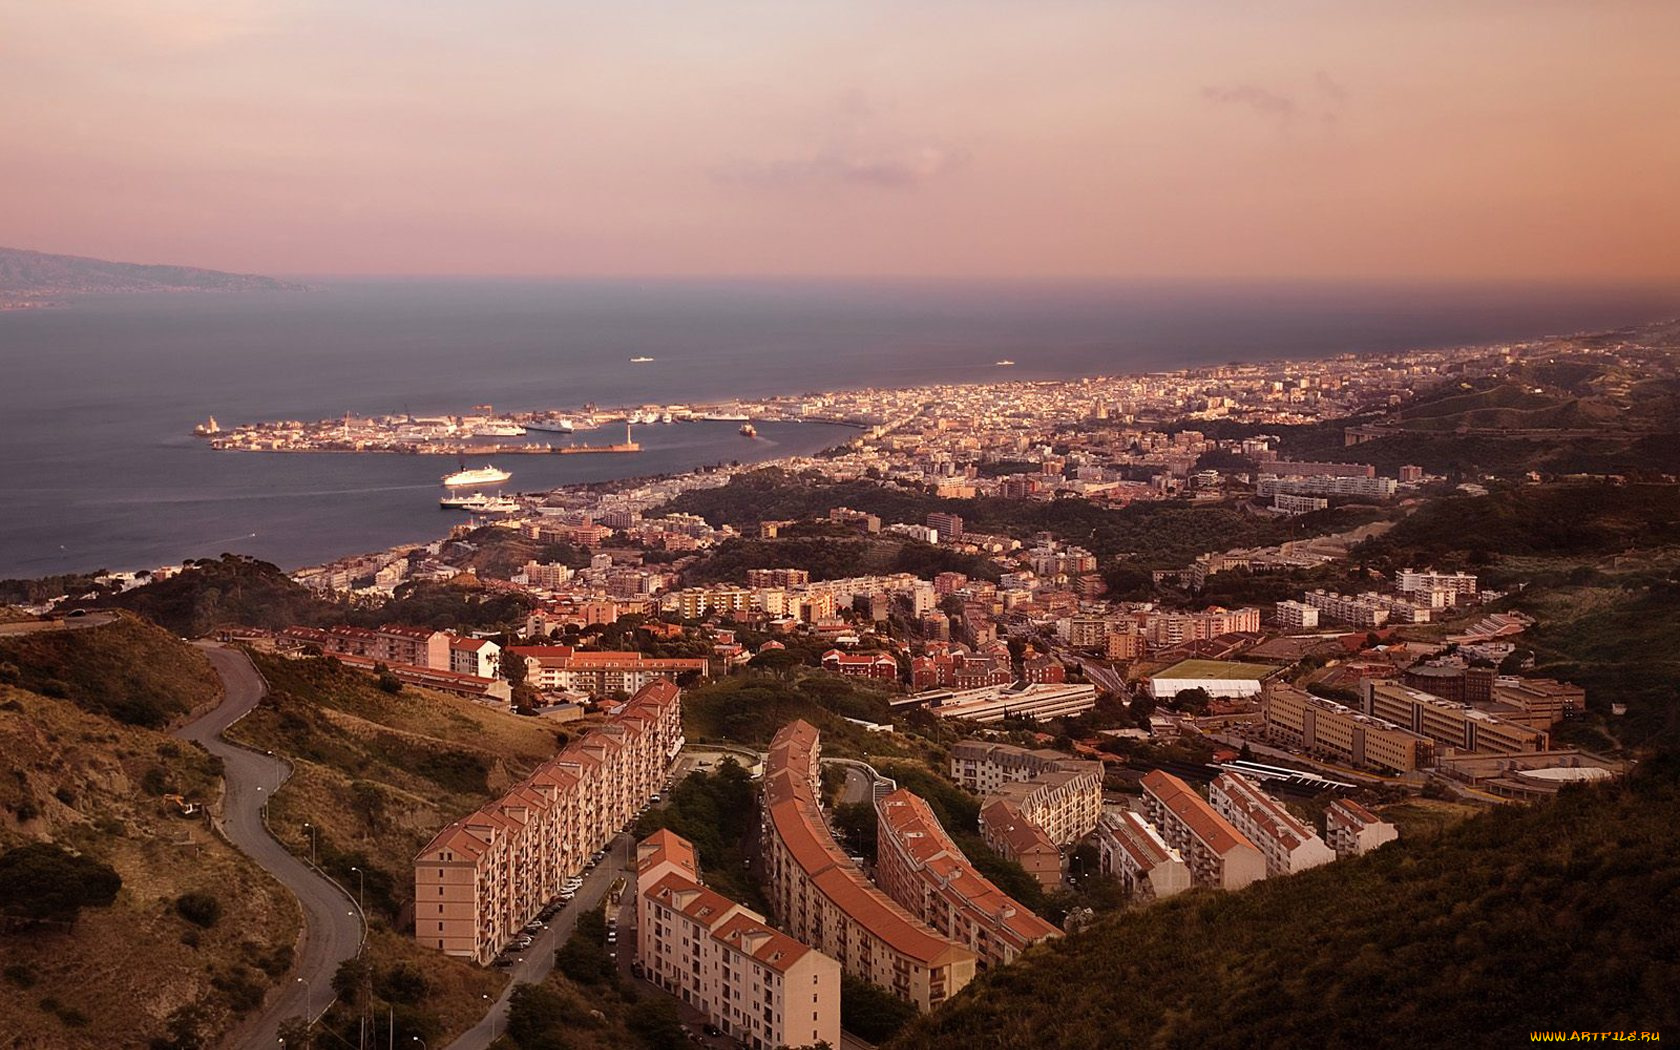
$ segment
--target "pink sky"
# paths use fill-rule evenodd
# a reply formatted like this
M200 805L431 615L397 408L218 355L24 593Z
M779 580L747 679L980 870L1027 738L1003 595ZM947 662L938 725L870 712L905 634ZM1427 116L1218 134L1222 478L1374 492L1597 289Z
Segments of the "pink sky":
M1007 277L1680 280L1680 3L1675 0L886 0L622 0L588 3L551 0L0 0L0 245L273 273L888 275Z

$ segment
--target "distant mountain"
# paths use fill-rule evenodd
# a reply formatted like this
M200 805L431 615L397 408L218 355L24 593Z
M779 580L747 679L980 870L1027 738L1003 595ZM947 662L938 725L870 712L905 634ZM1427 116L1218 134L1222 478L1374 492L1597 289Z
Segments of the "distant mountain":
M298 290L302 287L265 276L238 274L181 266L126 263L0 247L0 303L22 304L78 295L119 293Z

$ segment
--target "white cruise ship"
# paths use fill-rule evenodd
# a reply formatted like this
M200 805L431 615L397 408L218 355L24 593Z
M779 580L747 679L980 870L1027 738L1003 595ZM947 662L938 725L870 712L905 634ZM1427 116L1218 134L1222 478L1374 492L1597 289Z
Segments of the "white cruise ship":
M464 469L442 477L442 484L449 487L459 487L503 483L511 478L512 473L487 465L481 468Z

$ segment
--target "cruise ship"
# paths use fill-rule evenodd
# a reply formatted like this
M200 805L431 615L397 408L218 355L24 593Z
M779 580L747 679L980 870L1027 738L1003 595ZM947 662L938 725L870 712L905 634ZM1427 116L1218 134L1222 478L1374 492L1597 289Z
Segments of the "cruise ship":
M445 476L441 480L444 485L450 487L459 487L503 483L511 478L512 473L487 465L481 468L464 469Z

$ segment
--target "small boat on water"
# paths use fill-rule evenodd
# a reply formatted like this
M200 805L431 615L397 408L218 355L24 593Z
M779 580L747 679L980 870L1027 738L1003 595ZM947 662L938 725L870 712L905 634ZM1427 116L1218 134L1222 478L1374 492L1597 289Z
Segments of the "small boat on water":
M757 431L755 427L750 421L742 425L739 429L739 433L746 437L753 438L757 438Z

